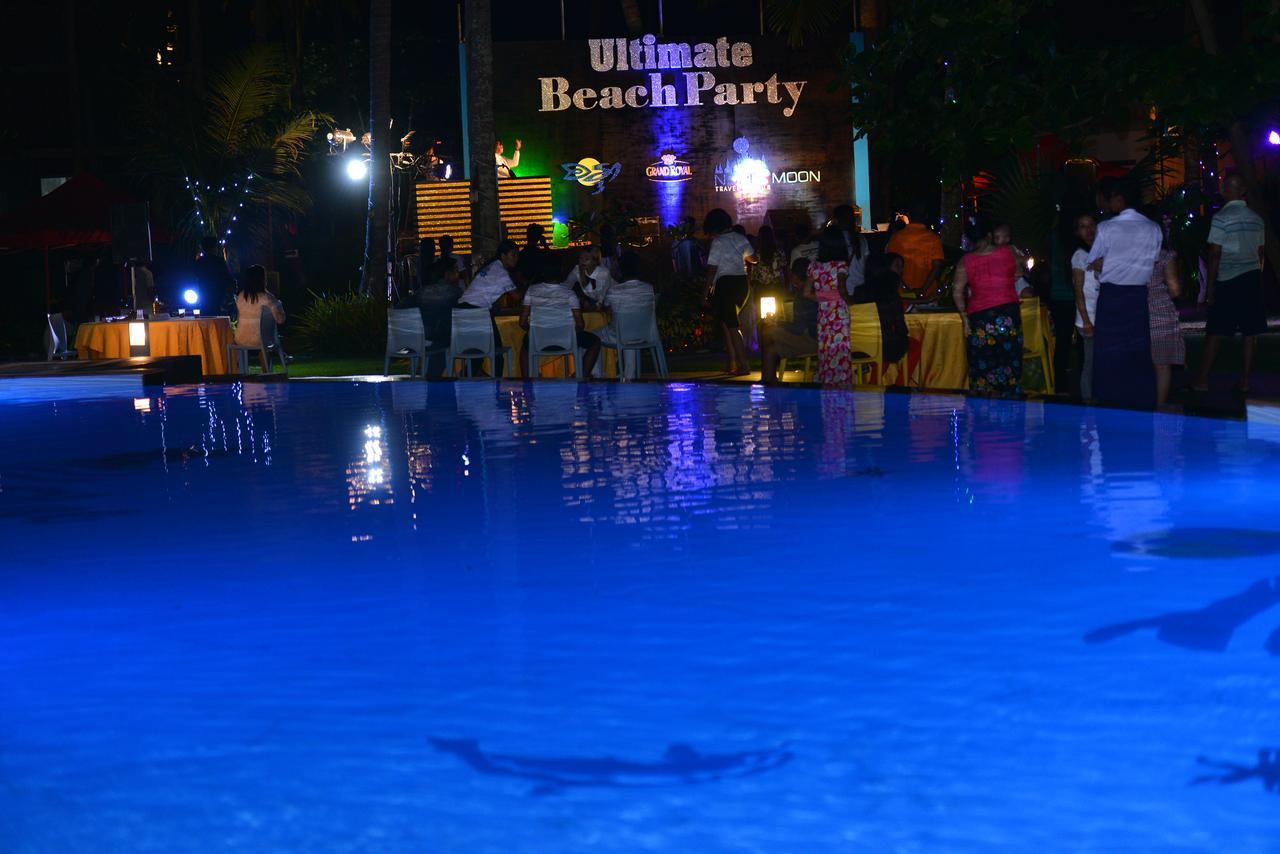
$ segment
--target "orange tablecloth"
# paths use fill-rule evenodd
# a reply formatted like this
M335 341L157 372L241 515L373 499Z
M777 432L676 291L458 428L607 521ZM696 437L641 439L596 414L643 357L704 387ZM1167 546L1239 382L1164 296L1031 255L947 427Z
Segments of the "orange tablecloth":
M145 321L150 355L155 356L195 355L201 358L202 371L204 375L228 374L227 347L232 341L232 331L229 317L203 317L196 319ZM81 359L105 359L130 358L129 322L120 321L111 323L84 323L77 330L75 345Z

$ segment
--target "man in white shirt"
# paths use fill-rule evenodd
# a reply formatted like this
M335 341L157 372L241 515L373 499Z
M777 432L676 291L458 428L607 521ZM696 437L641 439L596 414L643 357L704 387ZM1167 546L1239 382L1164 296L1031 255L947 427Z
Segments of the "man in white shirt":
M1243 336L1242 376L1236 387L1237 391L1248 392L1249 379L1256 352L1256 336L1267 331L1265 304L1263 299L1261 275L1265 248L1265 224L1261 217L1246 205L1246 184L1237 173L1225 178L1222 189L1226 204L1213 217L1207 244L1206 303L1209 307L1204 354L1194 388L1207 391L1210 372L1224 337Z
M622 280L611 287L605 295L602 304L610 316L610 324L600 331L600 338L603 346L616 350L617 342L612 322L612 312L617 306L629 302L652 302L655 298L654 288L651 284L640 279L640 257L635 251L625 251L619 258L619 270ZM625 371L620 370L620 375L624 374L629 378L635 378L639 361L638 357L627 365Z
M462 294L458 308L480 308L492 311L495 305L508 293L517 288L510 274L519 259L519 248L513 241L504 240L499 243L497 257L478 271ZM501 338L495 321L493 326L495 347L498 353L494 367L495 376L502 376ZM473 374L480 374L482 360L473 360Z
M514 156L510 158L504 157L504 145L500 140L495 143L495 160L498 178L511 178L516 177L514 171L519 163L522 144L520 139L516 139Z
M1096 238L1087 258L1087 267L1095 271L1099 282L1099 294L1094 322L1094 369L1093 394L1099 402L1134 408L1153 408L1156 399L1155 376L1151 353L1147 290L1163 240L1163 234L1159 226L1134 210L1141 200L1141 192L1136 182L1126 178L1116 182L1111 192L1110 207L1116 216L1098 225Z
M591 245L580 249L578 256L578 262L563 281L562 286L575 292L579 299L589 306L601 302L608 291L615 283L607 267L600 264L599 250Z
M530 327L533 309L552 311L568 309L572 316L576 335L577 346L584 351L582 368L584 377L591 375L599 355L602 339L585 330L581 303L578 296L572 289L566 288L558 281L560 268L553 258L544 256L540 261L541 268L535 277L537 282L528 287L523 298L519 325L527 332L521 348L521 375L527 378L530 374L527 333Z

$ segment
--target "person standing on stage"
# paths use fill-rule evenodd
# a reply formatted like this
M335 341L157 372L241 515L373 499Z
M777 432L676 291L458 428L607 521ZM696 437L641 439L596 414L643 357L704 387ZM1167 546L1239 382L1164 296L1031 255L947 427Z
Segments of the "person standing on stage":
M1196 390L1207 390L1209 375L1224 337L1243 336L1242 376L1236 387L1236 391L1247 392L1256 349L1257 335L1267 332L1261 278L1265 241L1265 222L1245 202L1246 186L1239 174L1231 174L1224 181L1222 190L1226 203L1213 217L1208 242L1205 302L1209 308L1206 330L1206 344L1195 386Z
M1099 283L1099 294L1094 322L1094 396L1100 403L1139 408L1153 408L1156 397L1156 385L1151 346L1148 300L1148 287L1163 241L1161 227L1136 211L1142 195L1136 182L1128 178L1117 181L1112 188L1108 204L1114 216L1098 225L1096 238L1087 259L1087 266L1096 272Z
M514 156L510 158L504 157L504 145L500 140L495 143L495 160L498 178L511 178L516 177L515 170L519 163L522 144L520 139L516 139Z

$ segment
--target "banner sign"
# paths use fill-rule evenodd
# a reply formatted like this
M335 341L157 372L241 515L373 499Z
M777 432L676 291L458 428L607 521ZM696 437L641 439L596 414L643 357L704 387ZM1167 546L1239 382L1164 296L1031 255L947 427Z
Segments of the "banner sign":
M849 90L838 74L841 39L810 41L801 52L771 38L723 36L672 42L650 34L637 38L603 38L580 41L499 45L494 54L496 132L501 140L523 139L519 176L552 176L553 207L558 220L601 209L597 197L607 196L639 216L654 216L668 226L690 215L699 221L711 207L722 207L752 230L758 227L769 209L806 210L815 226L826 219L835 205L852 202L852 130L849 118Z

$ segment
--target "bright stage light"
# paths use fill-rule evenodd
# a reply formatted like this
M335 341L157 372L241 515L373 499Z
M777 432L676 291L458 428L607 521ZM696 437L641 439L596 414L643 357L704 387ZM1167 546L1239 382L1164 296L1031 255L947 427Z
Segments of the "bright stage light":
M1267 136L1267 142L1273 146L1280 146L1280 130L1272 129Z
M345 169L348 177L353 181L360 181L366 179L368 172L368 166L366 162L361 159L354 158L347 161Z
M748 196L756 196L765 194L769 191L770 173L768 166L760 159L748 157L742 159L734 166L732 174L732 181L738 193Z
M188 288L183 291L182 296L183 300L189 305L195 305L199 300L199 293L193 288Z

